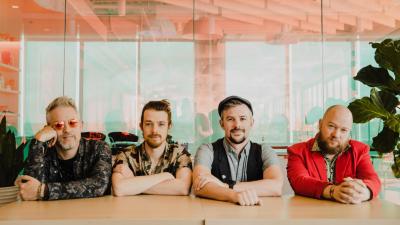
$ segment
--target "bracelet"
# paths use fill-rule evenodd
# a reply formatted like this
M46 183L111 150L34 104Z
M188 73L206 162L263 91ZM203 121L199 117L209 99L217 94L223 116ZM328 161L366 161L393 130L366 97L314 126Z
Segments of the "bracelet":
M40 183L39 187L38 185L37 194L37 200L42 200L41 192L43 183Z
M334 199L333 195L334 193L335 186L333 185L332 184L329 191L330 199Z

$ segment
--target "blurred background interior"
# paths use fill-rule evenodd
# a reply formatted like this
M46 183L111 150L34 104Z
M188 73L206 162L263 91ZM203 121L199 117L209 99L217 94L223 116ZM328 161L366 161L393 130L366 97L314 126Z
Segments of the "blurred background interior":
M326 108L334 104L347 104L354 98L369 95L369 88L352 79L360 68L370 64L377 66L374 60L374 52L369 43L389 38L399 39L400 35L400 0L50 0L1 0L0 8L0 116L6 115L10 127L20 137L30 137L45 124L45 107L55 97L65 95L72 97L77 102L84 125L84 131L107 133L114 132L128 132L142 138L138 126L142 107L148 100L169 99L173 108L173 127L170 134L172 141L186 143L190 152L194 153L199 144L213 141L224 135L218 124L219 117L216 110L219 101L229 95L239 95L251 100L255 113L255 126L252 133L252 140L277 146L285 146L313 137L317 129L318 120ZM353 125L352 137L369 144L382 127L381 122L373 121L364 125Z

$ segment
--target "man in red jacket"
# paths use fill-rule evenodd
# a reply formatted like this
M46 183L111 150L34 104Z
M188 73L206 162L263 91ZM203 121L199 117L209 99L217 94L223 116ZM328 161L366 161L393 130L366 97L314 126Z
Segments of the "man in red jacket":
M369 147L362 143L354 140L350 140L350 132L352 125L352 114L345 106L336 105L327 109L323 117L319 122L319 133L313 138L305 142L292 145L288 149L288 164L287 168L288 178L295 193L301 195L320 199L321 198L334 200L343 203L357 204L369 200L378 195L381 185L379 178L374 170L369 154Z

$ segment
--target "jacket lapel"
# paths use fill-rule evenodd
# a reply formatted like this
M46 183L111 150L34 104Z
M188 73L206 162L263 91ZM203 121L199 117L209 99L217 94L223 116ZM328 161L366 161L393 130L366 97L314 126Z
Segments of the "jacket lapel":
M335 168L335 178L334 182L336 183L340 183L343 181L348 164L350 160L349 160L351 156L350 151L352 149L348 149L348 150L337 157Z
M324 159L320 152L312 152L312 159L316 168L317 171L319 175L320 180L325 181L327 181L327 173L326 164Z
M326 164L324 159L321 153L317 151L312 151L310 150L311 158L314 163L315 169L317 172L321 181L327 181L327 173ZM315 138L308 143L309 145L308 149L311 149L315 141L316 141Z

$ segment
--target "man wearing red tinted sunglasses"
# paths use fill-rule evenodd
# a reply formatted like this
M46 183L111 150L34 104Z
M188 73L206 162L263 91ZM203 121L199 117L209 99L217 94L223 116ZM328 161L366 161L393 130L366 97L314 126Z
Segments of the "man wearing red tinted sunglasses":
M102 196L108 191L110 186L111 166L111 152L108 145L102 141L89 140L81 139L82 123L73 100L66 97L59 97L52 101L46 109L46 115L47 125L38 132L36 134L30 145L30 149L25 168L25 175L18 177L15 183L20 187L20 195L23 200L48 200L61 199L82 198Z

